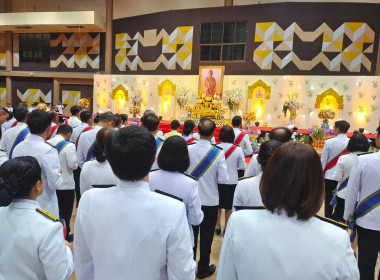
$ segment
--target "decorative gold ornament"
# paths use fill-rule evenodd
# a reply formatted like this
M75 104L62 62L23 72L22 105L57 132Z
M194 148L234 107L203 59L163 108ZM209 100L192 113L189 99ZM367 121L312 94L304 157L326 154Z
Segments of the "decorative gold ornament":
M252 99L253 98L253 94L257 88L258 89L263 88L264 90L265 99L270 99L271 90L271 86L269 86L264 82L260 79L259 80L250 86L248 86L248 99Z
M343 99L343 95L339 95L336 91L331 88L319 95L317 95L315 106L315 108L320 108L320 105L324 98L328 96L330 96L334 97L338 104L338 109L342 109L344 108Z
M115 100L116 94L120 91L122 91L124 95L126 101L128 101L129 100L128 91L125 87L120 84L116 87L116 88L112 90L112 100Z
M164 95L162 94L174 96L176 91L176 85L168 79L167 79L158 85L158 95L160 96Z

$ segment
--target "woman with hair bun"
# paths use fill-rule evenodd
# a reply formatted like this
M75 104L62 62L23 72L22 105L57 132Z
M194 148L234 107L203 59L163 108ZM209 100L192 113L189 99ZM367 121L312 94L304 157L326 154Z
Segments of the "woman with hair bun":
M62 224L52 215L40 209L36 199L44 190L44 185L40 165L34 157L26 156L12 159L4 163L0 169L0 222L1 226L0 235L0 279L68 279L74 270L73 259L71 249L64 244L70 245L64 239Z
M102 128L96 135L96 142L94 146L94 156L95 160L88 161L83 165L80 176L80 189L81 195L86 191L91 189L95 187L100 187L98 188L113 186L117 184L118 180L114 174L108 161L105 154L104 148L107 141L115 130L114 128Z

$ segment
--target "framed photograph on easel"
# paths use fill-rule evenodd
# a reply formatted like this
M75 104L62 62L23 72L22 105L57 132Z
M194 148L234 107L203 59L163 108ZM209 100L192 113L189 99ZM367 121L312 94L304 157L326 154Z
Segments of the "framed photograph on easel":
M217 96L222 100L223 89L223 85L225 66L200 66L199 70L199 74L198 97L207 96L214 98Z

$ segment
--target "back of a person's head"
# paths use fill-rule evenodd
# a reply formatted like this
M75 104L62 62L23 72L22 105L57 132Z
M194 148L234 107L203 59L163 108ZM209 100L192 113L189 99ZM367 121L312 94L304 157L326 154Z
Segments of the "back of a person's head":
M153 132L157 130L159 125L159 120L156 114L148 114L142 118L142 123L144 127L148 129L149 132Z
M201 118L198 124L198 132L200 136L207 137L211 137L213 134L215 130L216 125L215 124L211 119L205 118Z
M80 118L83 123L87 123L92 117L92 112L90 111L85 111L85 110L80 113Z
M107 122L111 122L115 123L116 120L114 114L111 112L107 112L97 115L97 117L98 123Z
M235 137L235 135L233 129L229 126L227 125L222 127L219 133L219 135L218 137L221 142L228 143L234 143Z
M123 123L126 121L128 121L128 115L126 114L120 114L121 119Z
M267 163L262 176L260 184L260 190L264 206L271 212L280 214L283 210L290 217L296 216L298 220L307 220L317 213L322 205L324 196L324 183L321 162L317 153L312 146L293 142L289 142L281 145L278 147Z
M48 113L50 114L51 121L55 121L58 115L57 112L53 111L49 111Z
M94 146L94 156L98 162L104 162L106 159L106 154L105 156L104 148L106 143L110 138L113 132L117 131L113 128L103 128L99 130L96 136L96 142Z
M280 141L271 139L272 140L265 141L265 142L261 144L260 149L258 155L258 160L261 166L262 170L264 170L269 159L278 147L282 144Z
M122 120L120 114L117 113L114 115L115 119L115 125L113 125L117 128L122 124Z
M51 124L52 118L51 120L51 115L47 112L38 109L34 109L28 116L27 120L27 124L32 134L40 134L44 132Z
M350 127L350 125L347 121L343 120L340 120L335 122L334 126L339 129L340 133L347 133Z
M151 109L148 109L144 111L143 116L144 117L151 114L155 114L155 111Z
M173 120L170 125L172 130L175 130L179 128L180 126L180 122L177 120Z
M166 171L170 171L174 172L176 171L180 172L184 172L189 168L190 162L187 143L182 137L178 136L173 136L165 140L161 148L160 152L158 156L157 161L159 168Z
M269 133L269 138L275 140L279 141L283 143L289 142L291 139L292 134L290 130L288 128L284 127L279 127L272 129Z
M29 113L29 111L25 105L21 104L14 109L14 115L15 119L19 122L24 122L26 119Z
M63 124L59 126L57 130L57 134L68 135L66 134L72 133L73 130L71 126L69 125Z
M77 115L80 111L80 107L76 105L75 105L70 108L70 112L73 116Z
M113 133L109 140L107 141L105 146L106 156L111 166L114 173L119 179L129 181L134 181L143 179L149 172L154 161L156 153L156 142L154 137L146 128L135 126L128 127L124 127Z
M348 143L347 148L350 152L366 152L369 150L370 146L369 142L366 136L358 132L357 132L353 134Z
M234 116L231 122L233 127L240 127L242 123L242 117L240 116Z
M362 133L364 133L364 128L359 128L359 132Z
M33 187L41 178L41 168L37 160L33 157L29 156L23 157L17 157L7 161L0 167L0 206L8 206L12 201L14 199L27 197L30 193Z
M187 120L184 122L183 131L183 135L188 136L192 133L193 133L195 126L195 122L192 120Z
M11 120L14 116L13 112L12 111L8 112L8 114L7 121Z

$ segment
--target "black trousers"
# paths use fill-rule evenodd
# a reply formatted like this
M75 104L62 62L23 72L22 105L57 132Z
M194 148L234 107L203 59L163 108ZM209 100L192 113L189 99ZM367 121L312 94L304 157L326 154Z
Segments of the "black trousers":
M375 277L375 273L376 263L380 249L380 231L378 231L367 229L357 226L358 240L358 264L360 275L360 280L373 280ZM380 274L378 278L380 280Z
M204 214L204 218L202 222L199 226L193 226L194 238L195 245L193 249L194 251L194 260L196 260L197 244L198 238L198 234L200 231L200 255L198 265L198 271L204 271L208 269L210 262L211 247L214 235L215 228L217 220L218 210L218 206L200 206Z
M80 192L80 179L81 167L80 169L79 165L77 169L73 171L75 186L76 205L76 207L78 207L81 195Z
M335 207L335 210L333 215L333 219L337 221L344 222L343 216L344 214L345 203L345 199L344 199L337 197L337 203Z
M59 216L64 219L66 224L67 234L69 234L71 229L70 228L70 220L72 215L74 202L75 192L74 190L57 190L56 192L57 194L59 210Z
M333 191L336 187L338 182L333 180L325 179L325 217L327 218L334 219L334 217L332 213L333 212L333 208L330 204L331 200L333 196L332 193Z

